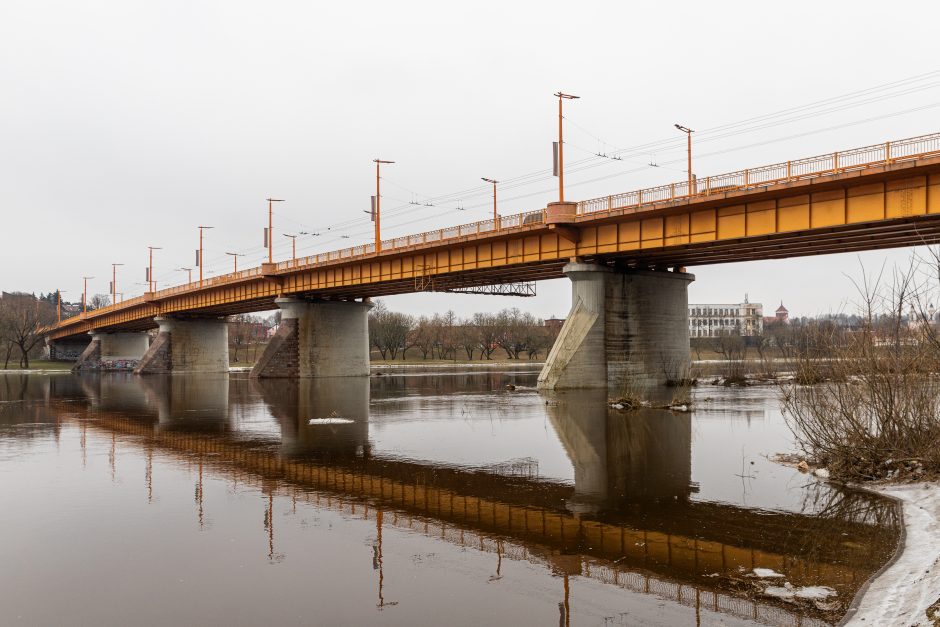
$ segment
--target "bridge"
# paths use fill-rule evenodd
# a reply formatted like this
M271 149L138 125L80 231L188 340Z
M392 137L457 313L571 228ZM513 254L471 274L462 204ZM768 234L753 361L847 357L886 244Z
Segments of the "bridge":
M577 202L554 202L540 210L416 234L364 245L261 266L153 292L61 321L45 331L52 355L82 348L77 369L96 369L118 361L139 373L227 371L228 349L225 316L280 307L282 324L251 374L258 378L356 376L369 374L368 312L371 297L568 277L572 284L572 309L539 379L540 387L554 389L619 386L627 379L646 385L684 378L689 368L687 286L695 278L684 270L690 266L930 244L940 241L940 137L938 133ZM160 327L153 343L143 331Z
M692 448L690 417L661 410L646 410L626 422L603 402L603 391L572 392L544 409L575 470L574 484L532 476L507 475L485 468L470 468L397 458L371 450L369 394L402 395L384 379L347 378L342 380L248 380L222 376L195 378L157 376L135 379L116 377L21 379L24 384L45 386L50 425L71 425L106 436L114 445L184 459L202 472L256 487L267 498L278 495L458 544L540 564L557 574L586 577L638 592L667 598L696 610L752 620L764 625L829 625L826 611L799 617L787 603L754 597L740 587L740 569L771 568L796 585L827 584L839 591L840 612L878 564L887 559L893 549L899 524L894 504L851 492L819 516L767 511L689 499ZM234 419L255 403L258 394L275 420L277 432L239 432ZM307 419L336 413L351 421L347 424L311 425ZM0 387L0 400L15 400L17 392ZM147 481L160 482L148 466Z

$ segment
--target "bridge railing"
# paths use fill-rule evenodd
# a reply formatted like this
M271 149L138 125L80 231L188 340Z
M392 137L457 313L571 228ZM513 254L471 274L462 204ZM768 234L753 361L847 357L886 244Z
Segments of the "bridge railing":
M692 181L691 194L688 181L586 200L578 203L578 214L589 214L629 208L638 209L645 205L677 199L701 197L719 193L759 188L792 181L818 177L880 165L912 160L928 156L940 154L940 132L917 137L842 151L706 177Z
M500 217L496 220L491 219L387 239L382 241L382 250L387 251L440 242L452 239L493 232L498 230L544 223L544 210L540 210ZM287 270L318 265L325 262L374 254L375 244L367 244L308 256L292 260L276 263L277 270Z

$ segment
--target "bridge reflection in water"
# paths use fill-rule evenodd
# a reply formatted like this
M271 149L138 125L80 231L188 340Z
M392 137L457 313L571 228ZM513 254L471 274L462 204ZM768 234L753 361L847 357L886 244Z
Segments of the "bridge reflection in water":
M692 478L692 414L650 409L625 414L608 408L604 393L578 392L549 397L543 409L573 468L574 482L546 479L525 464L493 467L453 466L377 453L370 442L370 394L385 398L407 395L409 386L428 385L421 377L276 380L251 380L225 376L136 378L117 375L97 377L60 377L42 381L50 420L69 419L110 436L113 442L183 458L197 470L196 499L200 524L203 518L201 488L203 473L258 487L268 501L265 522L270 560L278 559L272 504L276 494L375 522L378 542L374 549L383 605L381 528L392 526L479 550L545 565L564 580L559 612L569 620L568 576L579 575L638 592L653 594L702 611L712 611L770 625L826 624L845 610L855 591L892 552L898 533L897 511L885 501L819 484L810 485L815 500L829 500L813 515L765 511L695 499ZM831 612L811 609L797 612L785 603L752 596L743 573L759 567L777 570L796 586L823 583L838 589L840 606ZM496 374L496 379L476 383L480 391L502 387ZM275 420L256 421L264 407ZM17 394L6 377L6 396ZM153 473L148 463L148 491Z

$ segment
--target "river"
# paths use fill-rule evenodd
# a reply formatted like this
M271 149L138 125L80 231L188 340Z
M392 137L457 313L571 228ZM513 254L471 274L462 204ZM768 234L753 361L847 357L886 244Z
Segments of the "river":
M691 411L612 409L603 393L538 394L533 367L381 368L369 379L252 381L245 374L188 376L76 375L65 373L0 374L0 565L0 625L792 625L836 625L863 584L893 555L900 538L900 512L894 501L828 484L772 462L766 456L794 448L773 387L695 387ZM787 583L795 590L823 585L835 592L824 599L779 598L771 593Z

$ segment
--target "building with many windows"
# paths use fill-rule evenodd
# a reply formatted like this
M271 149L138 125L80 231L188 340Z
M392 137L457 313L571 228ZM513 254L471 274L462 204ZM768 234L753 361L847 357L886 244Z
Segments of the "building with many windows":
M726 334L749 336L762 334L764 322L762 304L749 302L746 295L744 302L736 304L688 304L690 331L690 337L715 337Z

